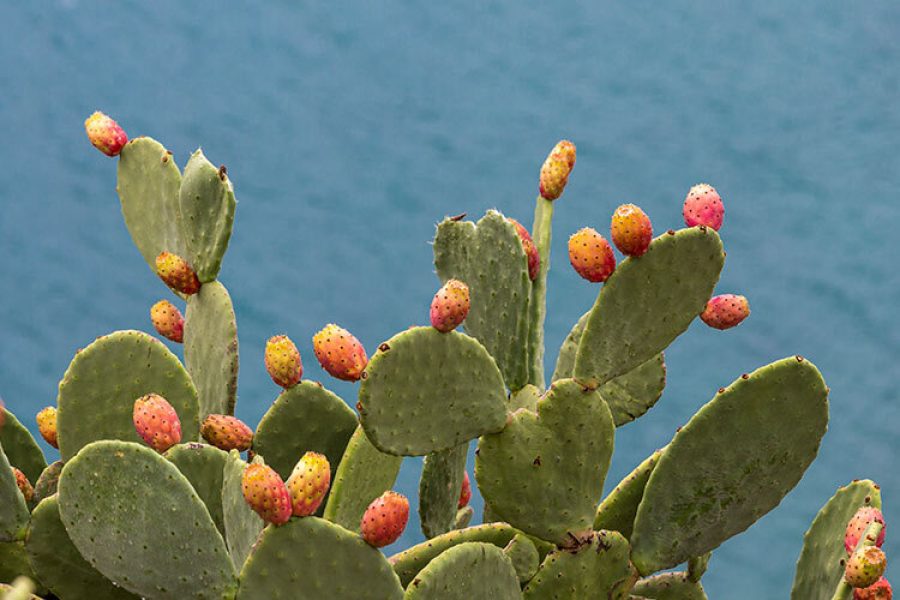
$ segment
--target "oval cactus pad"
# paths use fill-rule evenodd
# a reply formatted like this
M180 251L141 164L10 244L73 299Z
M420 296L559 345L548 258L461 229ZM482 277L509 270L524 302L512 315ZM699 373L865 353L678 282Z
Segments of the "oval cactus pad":
M20 469L28 478L33 485L47 466L43 453L34 438L25 426L7 409L0 407L0 412L5 413L0 416L0 422L4 423L0 429L0 443L11 465Z
M691 581L685 572L672 572L658 575L638 581L632 591L633 595L650 600L707 600L707 596L700 582Z
M467 542L451 548L434 559L415 577L406 590L404 600L516 600L522 597L517 575L511 560L501 549L489 543L477 542Z
M10 464L0 445L0 543L16 541L23 538L29 519L29 512L25 499L18 486Z
M242 488L242 476L248 464L241 459L238 450L231 450L226 460L223 470L221 502L226 541L232 561L237 570L241 568L264 527L265 523L249 505L244 498Z

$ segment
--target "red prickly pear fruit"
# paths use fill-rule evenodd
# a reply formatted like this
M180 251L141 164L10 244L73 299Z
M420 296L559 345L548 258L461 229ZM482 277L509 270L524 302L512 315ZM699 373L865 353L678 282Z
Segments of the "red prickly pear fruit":
M26 502L31 502L34 492L33 488L27 477L22 471L15 467L11 467L13 473L15 477L17 485Z
M136 399L133 408L133 422L137 432L144 441L157 452L162 453L181 441L182 434L180 420L175 410L167 400L158 394L151 393Z
M449 279L438 291L433 298L430 309L430 319L433 327L444 334L451 331L461 324L468 314L470 306L470 297L468 285L456 279Z
M875 546L863 546L854 551L847 560L844 578L849 585L855 588L866 588L877 582L884 573L887 563L885 553L879 548Z
M157 274L160 278L167 286L176 291L188 295L196 294L199 291L201 284L195 272L190 266L184 258L168 252L161 252L156 259L156 264Z
M251 447L253 435L253 430L239 419L230 415L210 414L203 421L200 431L203 438L210 444L224 451L236 450L243 452Z
M886 578L883 576L871 586L864 588L854 588L853 600L892 600L892 587Z
M470 480L468 472L464 472L464 475L461 487L459 500L458 501L458 508L460 509L464 507L468 504L471 499L472 494Z
M611 218L611 238L616 247L626 256L639 257L647 251L652 240L652 224L646 213L639 207L633 204L625 204L618 207Z
M177 307L167 300L160 300L151 307L150 314L152 323L157 332L164 337L176 343L183 343L184 323L184 317Z
M118 155L128 141L128 138L123 129L119 126L117 122L102 112L96 111L85 122L85 129L90 142L96 148L108 156L112 157Z
M569 257L571 265L581 277L591 282L605 282L616 268L616 260L611 247L607 240L595 230L591 228L583 228L571 236L568 243Z
M725 330L736 326L750 315L750 306L745 296L732 294L721 294L710 299L700 316L701 320L709 326L716 329Z
M310 451L305 453L296 465L287 481L287 485L292 501L292 515L304 517L315 514L325 497L330 487L331 477L330 465L325 455Z
M301 356L296 346L287 335L278 335L270 338L266 344L264 358L267 371L274 382L285 389L291 388L300 382L303 372Z
M875 507L867 506L859 509L850 520L847 525L845 533L844 546L848 554L852 553L858 545L861 538L868 527L872 522L876 521L882 524L882 529L874 543L878 547L882 547L885 537L886 525L881 511Z
M249 465L244 471L242 477L242 490L245 501L265 522L280 525L285 523L290 519L292 511L290 494L287 487L277 472L267 465L254 463Z
M391 491L387 491L369 504L362 518L360 528L363 539L369 544L377 548L384 547L394 542L399 538L406 526L409 514L409 503L406 497L401 494Z
M345 329L333 324L329 324L313 336L313 343L314 351L318 361L324 370L334 377L346 381L356 381L360 379L367 364L368 359L364 348L357 338Z
M556 144L543 164L540 173L539 193L545 200L555 200L559 198L564 190L571 172L576 161L576 149L574 144L567 140L562 140Z
M523 249L526 254L529 274L529 278L533 281L537 278L540 268L540 256L537 248L528 230L515 219L508 218L508 221L513 224L521 241Z
M36 415L36 420L39 431L44 440L53 447L58 449L57 414L57 409L52 406L47 406Z
M685 222L688 227L703 225L718 231L722 225L724 216L724 207L718 192L710 185L702 183L692 187L686 197L683 207L683 214Z

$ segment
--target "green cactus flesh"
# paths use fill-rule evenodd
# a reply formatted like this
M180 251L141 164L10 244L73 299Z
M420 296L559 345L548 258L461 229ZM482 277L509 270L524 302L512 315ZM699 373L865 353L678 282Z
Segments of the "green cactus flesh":
M739 378L728 387L724 388L679 431L666 449L650 476L634 524L632 561L643 575L673 566L714 549L727 539L744 530L777 505L796 484L815 457L828 420L827 388L817 368L810 362L799 357L788 357Z
M840 562L848 556L844 547L844 538L847 525L858 509L867 506L881 509L881 496L879 487L871 480L859 480L840 488L818 513L804 537L803 547L797 563L796 573L791 594L791 600L805 600L811 598L830 598L844 575L844 569Z
M17 485L16 479L1 444L0 446L0 543L17 541L23 539L29 519L29 510L25 500Z
M431 327L415 327L400 333L381 345L378 352L369 361L359 393L360 420L371 442L383 452L399 455L422 455L455 447L481 435L500 431L506 423L506 393L501 375L494 360L476 339L455 331L442 333Z
M711 551L704 554L689 559L687 565L687 577L692 582L699 582L707 570L712 555Z
M655 452L641 463L616 486L598 506L595 517L593 527L597 530L603 529L617 531L621 533L626 539L630 539L636 514L644 493L645 486L664 449Z
M609 409L596 390L587 390L574 380L566 379L556 382L538 404L537 414L521 409L513 413L511 421L501 433L483 436L479 442L475 462L475 472L480 491L496 516L525 532L551 542L563 542L567 537L567 533L589 529L593 521L596 503L602 492L605 476L611 460L615 429Z
M502 550L491 544L480 542L467 542L449 549L438 556L420 571L406 589L404 600L514 600L523 598L517 576L511 560Z
M221 503L226 536L226 541L233 564L238 570L243 565L253 545L257 540L265 525L264 521L253 511L244 499L242 488L242 475L248 464L241 459L237 450L232 450L226 460L223 470L222 493Z
M64 465L63 461L56 461L45 468L34 485L34 503L37 504L42 500L56 494L57 490L58 480Z
M198 293L190 296L187 301L184 331L184 351L185 365L198 391L201 420L209 414L233 414L237 395L238 363L238 342L236 321L231 299L227 289L220 283L216 281L203 285Z
M264 457L266 464L276 470L283 479L287 479L300 458L307 450L324 454L328 460L333 474L338 467L347 444L357 425L356 415L342 399L318 383L311 381L303 381L297 385L282 392L260 420L253 441L253 452Z
M508 411L513 412L521 408L536 412L537 408L537 404L542 394L539 388L532 384L528 384L519 390L510 393L507 406Z
M69 600L93 600L99 598L114 600L134 599L138 597L115 585L89 564L82 556L72 542L61 520L57 496L52 496L43 500L34 510L25 546L30 561L39 580L57 596Z
M13 542L0 542L0 583L8 584L13 582L17 577L24 576L36 581L36 577L33 571L25 549L24 542L20 541Z
M334 473L332 484L323 515L326 519L352 531L359 531L360 523L367 507L376 498L394 486L403 458L383 453L373 446L360 425L354 432Z
M190 443L173 446L163 455L174 464L188 480L206 507L220 533L225 536L222 501L223 471L228 454L220 449L201 443Z
M701 584L690 580L685 572L670 572L639 580L632 590L632 594L651 600L706 600L707 596Z
M231 236L236 203L231 182L228 177L224 168L218 169L206 159L202 151L199 149L193 153L185 167L179 193L179 204L188 250L189 261L201 282L205 283L213 281L217 275Z
M573 540L571 544L550 553L542 562L537 573L525 587L523 596L527 600L582 600L586 598L625 598L636 577L635 571L629 560L629 544L618 532L598 531Z
M283 526L267 526L241 570L237 600L319 600L326 598L364 600L397 600L403 597L403 590L397 577L380 551L370 546L358 535L328 521L315 517L293 518Z
M715 286L724 262L722 243L715 231L709 228L695 227L661 235L654 240L644 256L624 260L603 286L591 311L579 344L574 366L574 378L588 385L597 387L618 376L628 372L657 355L688 327L693 319L702 312Z
M495 359L509 388L516 391L528 382L529 372L528 340L529 330L529 307L532 285L528 271L527 259L514 226L499 212L491 210L476 224L469 221L455 221L447 218L438 225L433 247L436 272L443 283L452 278L465 282L470 288L471 307L464 323L466 332L480 341Z
M468 448L468 444L462 444L454 448L426 455L423 464L419 487L419 513L422 532L428 539L447 532L454 528L463 477L465 471Z
M95 440L112 439L141 442L133 423L133 406L136 399L148 393L156 393L164 397L175 409L181 422L183 441L196 440L199 432L199 421L197 392L187 372L176 357L158 340L143 332L130 330L116 332L99 338L76 354L59 385L57 424L60 454L63 461L68 461L77 454L82 447Z
M72 541L82 555L109 580L136 594L160 600L190 598L222 599L233 596L236 583L234 570L223 540L201 499L175 465L145 446L125 441L106 440L91 443L67 462L60 479L58 496L62 521Z
M452 529L457 530L468 528L474 516L474 509L470 506L466 506L457 510Z
M575 360L578 348L586 324L592 312L589 310L581 316L568 333L562 344L558 353L555 368L551 378L551 382L566 378L571 378L574 372Z
M47 466L43 453L34 438L25 426L8 409L0 408L5 413L0 421L4 423L0 430L0 443L11 465L16 467L24 473L33 484Z
M525 534L518 534L504 547L503 551L511 560L516 572L519 582L523 584L532 579L537 572L540 561L539 553L533 542Z

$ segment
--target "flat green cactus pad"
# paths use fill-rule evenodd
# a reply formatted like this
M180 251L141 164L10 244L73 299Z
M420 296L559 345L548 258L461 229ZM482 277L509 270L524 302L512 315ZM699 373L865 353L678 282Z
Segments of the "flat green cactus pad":
M827 387L817 368L810 361L797 357L789 357L763 367L725 387L677 433L660 458L649 479L634 524L632 561L643 575L671 567L716 548L727 539L744 530L777 505L797 483L816 455L828 421Z
M649 600L707 600L707 596L701 584L690 580L685 572L670 572L639 580L630 593Z
M117 187L125 223L137 248L154 273L156 272L155 258L164 250L182 257L188 257L185 237L182 228L182 219L178 197L181 184L181 174L171 154L157 141L148 137L140 137L132 140L124 146L120 154Z
M470 287L471 308L464 323L465 331L480 341L495 359L509 388L516 391L528 382L529 358L527 354L529 329L528 310L532 285L528 272L527 259L514 226L499 212L491 210L476 224L469 221L455 221L448 218L438 224L433 246L435 270L443 283L452 278L463 281Z
M304 381L281 393L259 422L253 441L253 452L264 457L266 464L275 469L285 481L290 475L295 465L305 452L312 451L324 454L328 460L333 474L337 469L347 444L357 425L356 415L342 399L315 381Z
M99 338L76 354L59 385L57 428L60 453L63 461L69 461L84 446L96 440L113 439L141 442L133 423L133 404L136 399L148 393L156 393L164 397L175 409L181 421L183 441L197 440L199 429L197 392L189 376L177 358L158 340L143 332L130 330L116 332Z
M47 464L42 451L28 429L7 409L0 408L4 413L4 424L0 429L0 442L10 464L21 470L28 478L31 483L35 483L42 471L46 468Z
M602 287L584 329L575 359L574 378L592 386L598 386L637 367L662 351L679 335L687 329L693 319L702 312L713 291L724 262L722 243L715 231L709 228L695 227L665 234L653 240L646 254L638 258L628 258L619 264L615 272Z
M520 408L524 408L533 412L537 411L537 404L542 394L540 390L532 384L528 384L519 390L511 392L508 401L508 411L513 412Z
M592 312L589 310L580 317L567 335L562 344L558 353L555 368L550 382L572 377L574 372L575 360L578 348L586 324Z
M223 472L228 453L207 444L197 443L175 445L165 453L165 457L174 463L191 484L203 502L221 534L225 536L222 501Z
M138 595L162 600L167 599L199 598L220 600L233 595L236 583L234 570L223 540L201 499L176 466L146 446L118 440L104 440L89 444L66 464L59 482L58 498L62 521L72 541L80 553L95 568L114 583Z
M599 531L580 538L573 545L550 552L542 563L537 573L524 589L523 597L527 600L582 600L586 598L623 598L636 578L636 573L629 560L629 544L618 532Z
M0 542L11 542L23 539L29 519L29 511L24 498L17 485L16 480L2 446L0 446Z
M239 359L236 319L229 293L222 283L214 281L203 285L198 293L188 297L184 331L184 349L185 365L198 391L201 420L209 414L233 414L236 402Z
M533 542L524 534L518 534L504 547L503 551L511 560L516 571L519 582L523 584L532 579L537 572L540 562L540 558L539 553Z
M506 423L506 393L501 375L494 360L476 339L457 332L442 333L431 327L415 327L396 335L380 346L378 351L369 361L359 393L360 420L371 442L383 452L400 455L422 455L455 447L481 435L500 431Z
M224 168L218 169L207 160L199 148L190 158L185 168L179 194L179 204L189 255L189 261L202 283L212 282L218 273L231 236L236 203L231 183Z
M596 504L602 493L604 480L612 455L615 429L609 409L596 390L587 390L574 380L566 379L556 382L539 402L537 414L522 408L514 413L511 421L502 432L483 436L479 441L475 462L475 472L480 490L496 516L527 533L548 541L561 542L567 539L567 533L589 529L593 521Z
M227 546L234 565L239 570L244 563L253 545L257 540L265 525L264 521L251 509L243 497L242 486L242 477L244 470L248 465L241 458L237 450L232 450L226 460L223 470L222 495L221 501Z
M90 565L81 555L70 539L60 517L57 497L53 496L45 499L35 508L25 545L28 556L39 580L57 596L69 600L94 600L99 598L113 600L134 599L138 597L115 585Z
M56 494L58 481L60 475L64 464L62 461L55 461L46 468L41 474L34 486L34 496L33 500L36 505L42 500Z
M620 532L628 540L631 536L635 517L640 503L643 497L645 486L664 449L655 452L641 463L616 486L600 504L597 509L593 525L595 530L603 529Z
M18 576L26 576L33 580L36 579L26 553L23 541L17 541L15 542L0 542L0 583L12 583Z
M523 598L517 576L511 560L502 550L491 544L479 542L467 542L449 549L438 556L419 572L409 585L404 596L404 600L514 600Z
M424 460L419 487L419 513L422 530L427 539L450 531L453 527L457 513L461 487L465 470L468 448L468 444L462 444L455 448L427 455Z
M840 562L846 558L844 539L847 524L859 508L867 506L881 509L881 496L879 487L870 480L859 480L840 488L836 493L820 510L804 537L803 548L799 557L791 595L791 600L804 600L812 598L830 598L843 576L844 569Z
M320 600L326 598L364 600L398 600L404 595L399 580L380 551L366 544L361 537L331 522L316 517L294 518L282 527L268 526L253 549L241 572L238 600Z

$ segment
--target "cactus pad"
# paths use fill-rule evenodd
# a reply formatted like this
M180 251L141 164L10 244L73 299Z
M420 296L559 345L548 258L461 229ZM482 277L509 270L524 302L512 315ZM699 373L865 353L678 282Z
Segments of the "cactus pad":
M356 600L398 600L403 597L403 591L395 574L381 553L364 542L361 537L337 525L316 517L294 518L283 526L266 528L244 565L240 577L238 600L275 600L280 599L303 600L318 600L322 598L352 598Z
M596 390L587 390L574 380L567 379L556 382L539 402L537 414L524 409L513 412L512 420L501 433L484 436L480 439L475 461L475 472L479 487L494 514L514 526L547 541L563 542L569 532L589 529L593 520L597 499L601 496L605 477L611 459L615 430L609 409Z
M40 448L27 428L7 409L0 407L0 409L4 414L0 421L4 423L0 430L0 443L11 465L20 469L32 483L36 482L40 475L47 465L45 458Z
M620 532L626 539L630 539L632 533L635 516L643 496L646 484L664 449L655 452L641 463L616 486L598 506L594 522L594 529L598 530L603 529Z
M540 563L540 559L538 551L533 542L525 534L518 534L504 547L503 552L509 557L512 562L518 577L520 583L524 583L533 578L537 571Z
M799 357L789 357L763 367L725 387L679 431L660 458L649 479L634 524L632 561L643 575L674 566L692 557L704 554L745 529L777 505L797 483L816 455L827 426L828 414L827 389L819 371L812 363Z
M454 528L463 477L465 471L468 448L468 444L462 444L455 448L430 454L425 457L423 464L419 487L419 514L423 533L428 539L449 531Z
M265 525L264 521L257 515L244 499L242 488L242 476L247 464L241 458L237 450L232 450L227 457L223 470L222 495L221 501L227 544L232 561L236 568L240 569L250 552L251 548L258 538Z
M12 583L18 576L25 576L31 579L36 579L26 553L24 543L20 541L14 542L0 542L0 584L5 583Z
M519 390L511 392L508 401L507 407L508 411L513 412L520 408L524 408L533 412L537 411L537 404L542 394L540 390L535 385L529 384Z
M502 377L494 361L482 345L475 339L457 332L441 333L431 327L415 327L396 335L379 347L379 351L369 361L359 393L360 420L371 442L382 451L399 455L422 455L455 447L481 435L500 431L506 423L506 394Z
M0 446L0 543L17 541L23 539L29 519L29 511L24 498L17 485L16 479L2 446Z
M582 315L574 325L564 340L558 353L555 368L551 378L551 382L561 379L572 377L578 348L585 326L591 314L591 310Z
M639 580L630 593L649 600L708 600L701 583L690 581L685 572L670 572Z
M132 418L134 400L148 393L156 393L164 397L175 409L181 422L183 440L196 440L199 430L197 394L190 377L176 357L162 343L146 333L130 330L116 332L99 338L76 354L59 385L58 414L59 449L63 461L68 461L84 446L96 440L113 439L140 442Z
M574 378L586 384L596 387L635 368L658 354L689 326L692 320L703 311L717 281L724 262L722 243L715 231L708 228L695 227L661 235L654 240L644 256L624 260L603 286L591 311L579 344L574 367Z
M197 443L175 445L167 451L164 456L174 464L188 480L204 504L221 534L225 537L222 502L223 470L229 454L208 444Z
M63 461L55 461L46 468L41 474L34 485L34 495L33 502L36 504L42 500L56 494L57 490L58 480L64 465Z
M200 498L176 466L147 447L135 443L113 440L93 442L67 463L60 479L58 496L62 521L73 543L92 566L113 582L136 594L157 599L205 598L220 599L233 595L236 583L233 567L223 540Z
M404 596L404 600L516 600L522 598L517 576L511 560L502 550L491 544L479 542L468 542L451 548L438 556L419 572L409 585Z

